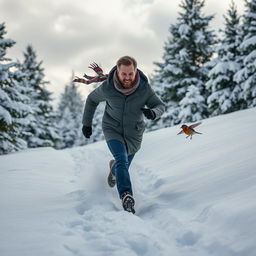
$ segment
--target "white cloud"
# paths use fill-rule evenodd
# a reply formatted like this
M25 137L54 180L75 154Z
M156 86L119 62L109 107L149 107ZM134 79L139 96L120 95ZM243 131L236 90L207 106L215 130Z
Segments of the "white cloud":
M18 42L9 52L9 57L23 59L22 54L27 44L32 44L38 54L38 59L43 61L47 80L51 81L49 89L59 94L63 89L65 84L69 82L73 69L76 75L81 75L85 72L89 72L88 65L94 61L100 63L105 70L109 71L121 55L133 55L138 61L139 67L147 74L151 73L154 68L153 62L161 60L164 42L167 38L170 24L176 22L179 9L180 0L167 1L163 0L97 0L36 0L0 0L0 16L6 24L7 36ZM207 15L216 13L214 24L215 28L221 26L223 21L222 16L230 4L230 0L223 0L221 5L216 5L216 0L206 0L206 5L204 11ZM243 0L236 0L240 13L243 9Z

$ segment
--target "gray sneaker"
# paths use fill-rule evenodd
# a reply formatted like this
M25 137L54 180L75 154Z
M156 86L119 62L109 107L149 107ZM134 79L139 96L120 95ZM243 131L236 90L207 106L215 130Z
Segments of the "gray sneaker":
M113 160L110 160L109 165L110 170L107 181L108 181L108 185L111 187L114 187L116 183L116 178L114 174L112 173L112 169L115 163L115 160L111 159Z

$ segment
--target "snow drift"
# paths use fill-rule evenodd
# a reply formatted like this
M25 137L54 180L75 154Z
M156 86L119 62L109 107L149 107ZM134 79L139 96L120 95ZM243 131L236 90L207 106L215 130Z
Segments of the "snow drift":
M59 151L48 148L28 150L0 157L0 206L0 254L6 256L39 256L52 255L57 256L80 255L89 256L100 255L131 256L135 255L164 256L204 256L208 255L221 256L254 256L256 249L256 157L256 138L254 132L256 125L256 108L204 120L197 130L204 135L195 135L192 140L186 139L184 134L177 136L180 127L167 128L145 134L142 148L133 160L130 171L136 202L136 215L124 212L118 198L116 188L112 189L107 186L108 161L112 158L104 141L81 147Z

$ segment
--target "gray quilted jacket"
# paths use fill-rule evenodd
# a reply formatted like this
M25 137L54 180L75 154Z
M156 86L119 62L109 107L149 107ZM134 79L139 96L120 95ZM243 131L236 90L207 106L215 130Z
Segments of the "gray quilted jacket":
M110 71L108 80L104 81L100 86L90 93L86 101L83 116L83 125L91 127L94 114L98 104L102 101L106 101L106 105L102 122L102 128L106 141L113 140L117 140L123 142L126 146L129 155L137 152L140 148L145 127L144 116L141 109L146 106L154 111L158 119L163 113L165 108L164 104L157 96L150 86L146 77L140 70L138 70L140 77L140 83L135 92L127 96L117 91L114 86L113 81L113 76L116 66Z

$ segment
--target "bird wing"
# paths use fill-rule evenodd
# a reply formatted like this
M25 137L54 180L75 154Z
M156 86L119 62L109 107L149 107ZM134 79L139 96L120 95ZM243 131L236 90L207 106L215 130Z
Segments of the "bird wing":
M184 131L182 129L177 135L184 133Z
M200 125L202 122L198 122L198 123L193 124L189 126L189 127L193 129L194 128Z
M90 64L89 68L93 69L99 76L103 75L103 71L99 66L99 65L94 62L95 63Z

